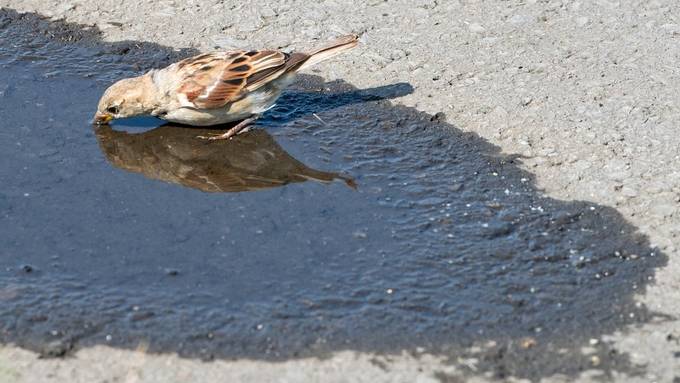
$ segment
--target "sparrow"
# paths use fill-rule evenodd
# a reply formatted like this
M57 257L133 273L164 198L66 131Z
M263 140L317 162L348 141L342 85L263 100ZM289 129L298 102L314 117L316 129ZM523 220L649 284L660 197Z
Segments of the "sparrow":
M356 182L350 177L342 174L313 169L293 157L287 152L264 130L256 129L240 136L238 140L228 140L211 143L203 142L197 145L193 130L179 125L166 124L160 127L140 133L132 133L114 130L110 125L95 126L95 132L100 148L109 162L116 167L128 171L141 174L148 178L164 181L211 193L254 191L282 186L311 180L326 184L342 179L352 190L357 188Z
M179 61L162 69L153 69L141 76L120 80L109 87L101 97L93 122L104 125L114 119L143 115L152 115L171 122L196 126L209 126L241 121L223 134L198 137L213 140L228 139L239 133L266 111L274 106L277 99L288 85L292 83L297 72L350 49L358 45L358 36L348 35L339 38L319 48L307 53L298 52L286 53L276 50L242 50L205 53Z

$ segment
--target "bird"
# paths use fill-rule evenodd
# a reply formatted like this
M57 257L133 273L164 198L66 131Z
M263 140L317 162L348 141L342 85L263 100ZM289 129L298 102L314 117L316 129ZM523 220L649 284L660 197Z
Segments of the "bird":
M220 140L232 138L251 124L263 113L272 108L284 89L293 82L297 72L353 48L358 45L358 36L353 34L340 37L310 52L295 52L287 53L277 50L250 50L218 51L196 55L172 64L162 69L153 69L140 76L119 80L108 88L100 98L94 120L96 124L108 124L111 120L144 115L151 115L173 123L196 126L211 126L241 121L224 133L198 137L210 140Z

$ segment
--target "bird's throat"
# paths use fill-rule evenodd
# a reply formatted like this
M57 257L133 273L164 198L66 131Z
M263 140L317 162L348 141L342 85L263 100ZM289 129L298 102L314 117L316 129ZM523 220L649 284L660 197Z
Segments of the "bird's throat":
M141 83L139 88L144 90L141 95L141 102L145 113L151 114L158 109L162 101L160 97L160 91L153 80L152 73L153 72L149 72L139 77L138 78Z

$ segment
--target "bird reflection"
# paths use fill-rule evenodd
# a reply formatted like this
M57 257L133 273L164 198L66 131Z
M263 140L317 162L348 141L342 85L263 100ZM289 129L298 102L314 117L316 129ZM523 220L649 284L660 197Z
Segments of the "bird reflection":
M215 130L195 129L169 124L141 133L131 133L115 130L110 126L104 125L94 128L101 149L108 161L118 168L133 172L140 173L149 178L173 183L207 192L236 192L257 190L281 186L291 183L312 180L329 183L337 179L343 180L350 187L357 188L352 178L336 173L320 171L308 167L291 156L264 130L255 130L238 135L238 139L210 142L198 139L197 135L214 132Z

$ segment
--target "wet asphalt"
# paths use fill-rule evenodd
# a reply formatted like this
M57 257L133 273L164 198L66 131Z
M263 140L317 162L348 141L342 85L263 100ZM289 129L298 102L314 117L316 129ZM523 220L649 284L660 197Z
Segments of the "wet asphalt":
M647 322L655 315L633 301L667 259L613 209L579 201L558 201L544 196L518 158L502 154L497 147L438 118L389 101L413 90L405 82L362 91L342 82L325 83L319 76L305 75L253 129L231 141L214 143L195 138L207 130L173 125L151 118L130 120L96 128L89 124L100 93L115 79L134 75L193 53L142 42L103 43L96 30L2 10L0 14L0 326L0 339L52 356L65 356L75 349L100 344L126 348L148 345L149 352L178 352L181 356L206 359L243 357L278 360L350 350L392 353L401 351L467 355L471 345L485 344L480 366L500 377L510 374L536 379L556 373L573 374L591 367L635 373L636 367L604 341L597 344L598 365L577 350L629 324Z

